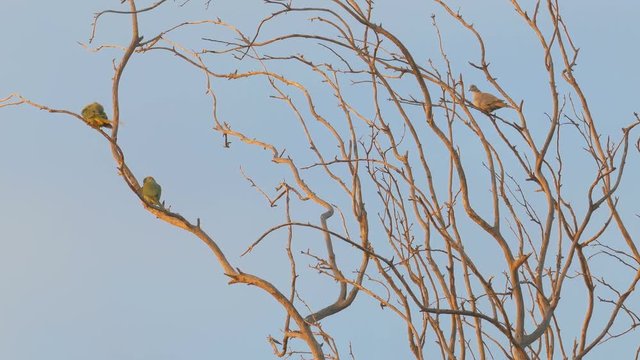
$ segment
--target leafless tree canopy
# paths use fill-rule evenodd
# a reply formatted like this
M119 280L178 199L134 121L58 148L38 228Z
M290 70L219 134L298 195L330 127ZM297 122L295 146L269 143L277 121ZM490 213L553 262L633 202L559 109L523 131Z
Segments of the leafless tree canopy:
M352 358L348 349L340 348L322 325L323 320L356 307L358 297L371 297L406 326L407 345L415 358L496 359L585 358L598 344L632 335L639 323L637 301L630 301L640 277L640 254L627 222L637 221L636 215L618 212L618 192L629 153L635 154L638 146L634 130L640 118L630 112L628 123L613 139L602 135L575 72L579 51L563 18L558 0L506 1L537 40L541 73L548 81L548 109L528 109L526 100L508 91L510 83L497 77L485 45L489 40L473 24L473 16L441 0L433 1L444 17L425 17L439 52L417 57L401 38L385 27L371 0L284 1L268 0L255 11L265 11L265 17L247 32L219 18L181 22L154 35L145 30L142 14L150 16L160 8L181 5L163 0L142 7L133 0L123 1L122 8L97 12L87 48L98 52L112 47L123 51L115 63L110 110L112 129L94 129L111 149L120 175L148 212L190 233L207 245L232 284L249 284L273 297L287 314L283 324L274 324L270 342L276 356L321 359ZM130 58L144 63L147 53L175 54L176 71L185 71L184 63L202 75L212 105L213 141L222 141L221 152L243 147L266 153L288 175L274 192L261 185L260 175L244 175L250 186L247 191L259 191L269 204L282 213L282 223L265 230L257 239L246 239L248 258L257 247L283 246L271 238L287 233L285 247L290 270L288 286L280 288L260 274L242 271L225 252L224 239L213 239L216 231L178 214L180 210L148 203L140 193L142 176L128 166L118 139L121 118L119 88ZM250 81L265 86L251 94L288 108L287 116L265 117L271 132L257 131L219 109L227 95L219 92L217 83ZM476 40L468 45L475 60L462 68L447 55L447 38L440 21L449 21ZM486 80L483 90L503 99L508 107L491 114L474 107L465 76L481 73ZM101 25L104 17L125 16L131 19L131 41L127 44L94 44L94 35L109 30ZM299 289L299 274L310 271L320 272L336 290L321 299L310 299ZM49 107L15 93L1 101L0 106L28 105L82 119L78 113ZM579 303L585 310L581 322L558 316L557 309L565 301ZM582 189L564 180L577 175L591 180ZM186 32L201 34L187 44L177 41ZM296 211L302 204L315 210L310 212ZM624 350L638 358L638 348ZM569 153L582 160L564 161Z

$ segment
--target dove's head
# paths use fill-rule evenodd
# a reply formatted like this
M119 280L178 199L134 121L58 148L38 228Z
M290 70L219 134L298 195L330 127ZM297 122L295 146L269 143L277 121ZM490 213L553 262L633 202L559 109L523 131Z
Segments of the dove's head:
M469 91L474 92L479 92L479 90L475 85L471 85L469 89Z
M149 182L154 183L155 181L155 180L152 176L148 176L144 178L143 183L145 184Z

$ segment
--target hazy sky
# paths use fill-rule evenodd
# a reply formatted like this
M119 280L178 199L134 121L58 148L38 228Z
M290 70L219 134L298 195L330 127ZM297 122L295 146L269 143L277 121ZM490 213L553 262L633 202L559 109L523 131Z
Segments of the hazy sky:
M279 337L283 324L283 314L273 300L254 288L238 285L230 286L208 249L192 236L149 215L118 175L108 144L92 130L69 116L50 114L27 107L0 108L0 346L0 359L23 360L128 359L263 359L272 356L266 339L269 334ZM119 140L138 179L151 174L163 185L163 198L190 221L198 217L239 268L258 272L279 285L286 285L286 264L270 261L283 255L282 237L247 258L237 258L268 226L284 221L280 209L272 210L241 175L240 167L271 191L285 174L270 162L269 154L236 143L224 150L220 136L212 130L210 100L205 93L202 75L169 54L153 53L133 58L122 82L122 126ZM119 49L93 53L79 44L88 42L93 14L107 8L124 9L118 1L4 1L0 9L0 28L4 32L0 70L0 99L15 91L36 102L79 112L85 104L99 100L110 112L112 61L121 55ZM581 51L577 71L603 134L618 136L620 128L631 121L633 111L640 111L638 100L640 41L640 1L561 0L564 16ZM549 106L536 40L515 15L508 1L466 0L454 4L486 37L492 67L508 90L526 100L528 108L542 119ZM477 46L430 1L377 1L376 18L401 37L423 62L435 55L430 15L438 14L448 50L459 72L482 88L487 86L482 76L467 65L468 59L477 59ZM403 324L368 298L360 295L353 311L324 321L325 328L339 339L345 357L349 340L358 359L399 359L409 357ZM261 1L215 0L207 11L201 1L193 0L182 8L174 1L140 17L141 32L147 38L186 19L222 18L248 32L265 12ZM272 93L240 84L220 84L223 112L277 140L292 135L286 131L268 133L275 125L262 109ZM128 42L128 17L107 15L99 23L96 44ZM639 213L640 197L634 187L638 182L638 153L633 153L622 193L628 200L622 202L623 211ZM330 281L318 280L317 305L326 304L335 296L336 289ZM617 347L618 343L604 346L601 354ZM227 70L236 64L218 64ZM139 9L152 2L139 1ZM220 29L211 27L210 38ZM190 31L176 38L188 38ZM630 227L638 235L637 224Z

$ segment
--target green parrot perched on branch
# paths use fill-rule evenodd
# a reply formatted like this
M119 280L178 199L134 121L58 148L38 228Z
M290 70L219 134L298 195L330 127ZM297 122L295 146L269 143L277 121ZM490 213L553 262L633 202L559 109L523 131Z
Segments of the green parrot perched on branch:
M145 200L153 205L161 207L163 206L160 202L161 190L161 186L157 183L153 177L148 176L143 179L142 195Z
M81 113L86 123L91 126L95 128L105 127L110 128L112 127L111 122L109 121L107 116L102 105L96 102L95 102L84 107Z

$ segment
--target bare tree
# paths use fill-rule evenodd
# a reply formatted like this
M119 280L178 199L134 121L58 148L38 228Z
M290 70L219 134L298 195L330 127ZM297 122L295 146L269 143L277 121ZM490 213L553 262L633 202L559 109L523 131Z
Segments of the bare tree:
M155 35L142 34L139 15L170 4L162 0L138 10L135 0L128 0L128 9L106 10L96 14L88 47L97 52L109 47L123 49L112 79L111 129L95 128L110 149L122 179L151 214L194 235L209 247L231 284L250 284L274 298L286 313L283 331L268 339L278 358L299 354L317 359L346 357L323 325L323 320L353 307L358 296L370 297L405 324L408 346L415 359L435 358L434 343L441 358L582 359L601 343L632 334L640 322L637 305L629 301L640 278L640 254L628 225L636 215L620 213L618 192L625 169L633 130L640 122L637 113L614 139L602 136L574 70L579 52L560 13L560 1L506 2L535 36L548 85L549 109L528 109L525 101L507 90L509 84L496 78L482 34L472 23L473 16L454 9L444 0L433 1L446 18L474 37L474 62L462 69L447 55L445 34L434 14L430 21L440 51L422 60L395 34L378 22L372 1L339 0L323 1L265 0L268 12L249 34L221 19L182 22ZM142 195L139 175L127 165L118 137L120 129L120 83L130 58L158 52L170 53L203 76L211 100L213 125L228 152L242 146L264 151L289 174L275 191L266 190L258 177L244 176L271 206L282 208L283 221L248 243L246 257L258 246L280 246L269 240L277 233L285 232L290 281L288 287L278 287L266 277L238 269L217 240L196 220L188 220L166 205L155 205ZM270 96L289 109L290 117L272 121L272 133L261 133L220 114L217 82L254 80L270 88L254 96ZM128 16L131 20L131 39L128 45L91 45L104 16ZM496 115L472 103L465 78L470 71L484 75L491 91L508 105ZM322 299L309 299L298 283L300 272L317 271L335 284L335 292ZM0 107L28 105L54 113L62 113L92 125L78 113L42 105L15 93L1 100ZM563 302L579 302L586 310L576 332L556 311ZM172 39L187 29L203 34L188 45ZM288 128L300 129L306 145L302 148L286 134ZM584 189L564 180L576 176L592 179ZM592 265L595 261L617 274L614 280ZM495 258L478 255L477 248L490 248ZM304 202L321 213L297 211ZM278 33L273 24L284 24L291 31ZM218 70L231 61L237 66L229 71ZM568 154L581 157L582 161L565 161ZM640 348L625 350L638 355Z

